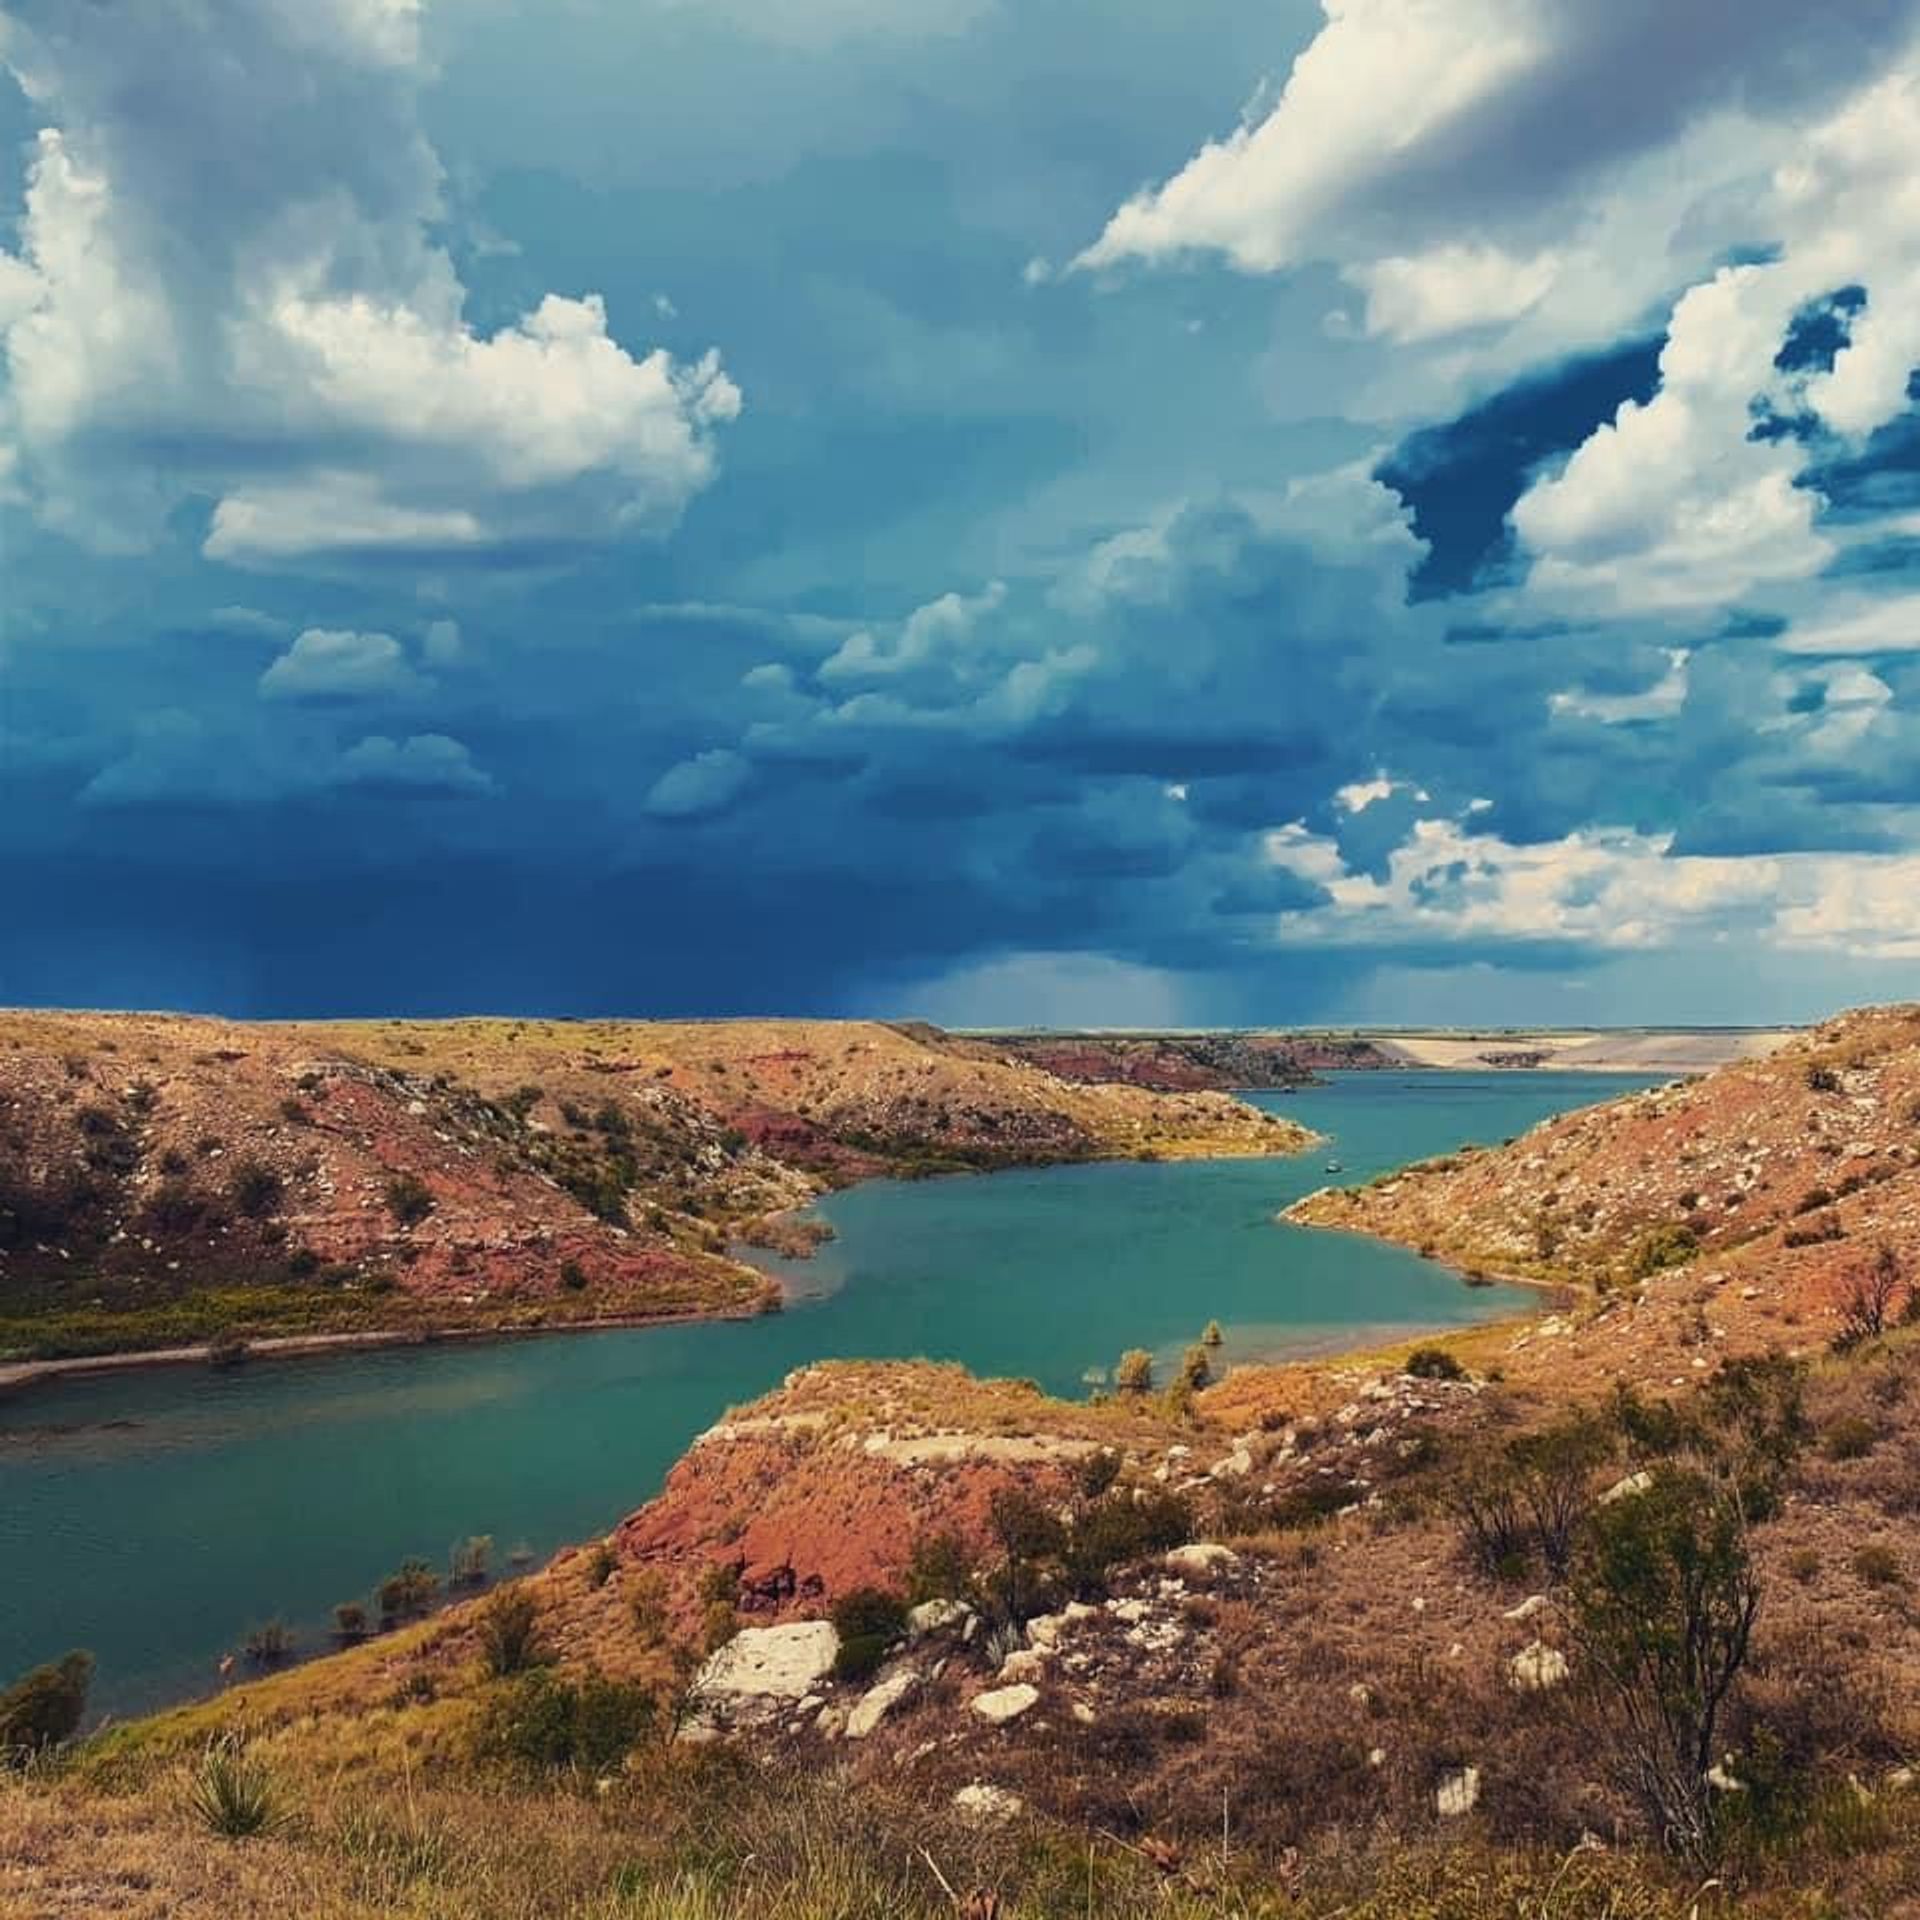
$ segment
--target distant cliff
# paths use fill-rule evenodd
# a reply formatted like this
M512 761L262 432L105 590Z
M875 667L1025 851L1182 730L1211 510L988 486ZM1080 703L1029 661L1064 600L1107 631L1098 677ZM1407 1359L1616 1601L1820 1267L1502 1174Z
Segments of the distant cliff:
M1062 1078L1083 1083L1125 1083L1161 1090L1233 1089L1246 1090L1281 1089L1311 1083L1318 1073L1332 1070L1373 1069L1404 1064L1365 1038L1246 1032L1139 1034L1021 1032L975 1036L984 1046L1039 1067Z

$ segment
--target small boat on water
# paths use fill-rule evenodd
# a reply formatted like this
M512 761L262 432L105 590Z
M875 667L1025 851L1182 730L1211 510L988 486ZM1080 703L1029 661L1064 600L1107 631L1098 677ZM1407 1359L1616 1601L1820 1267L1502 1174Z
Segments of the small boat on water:
M1344 1171L1343 1163L1337 1159L1329 1159L1325 1164L1325 1171L1332 1173L1338 1173Z

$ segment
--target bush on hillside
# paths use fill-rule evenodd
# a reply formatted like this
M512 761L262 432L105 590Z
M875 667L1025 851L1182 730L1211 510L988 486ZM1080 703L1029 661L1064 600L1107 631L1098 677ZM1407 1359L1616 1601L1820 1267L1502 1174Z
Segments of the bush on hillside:
M548 1657L538 1631L538 1607L532 1593L517 1587L497 1594L481 1612L478 1630L482 1655L490 1673L497 1677L512 1677L542 1665Z
M385 1202L391 1216L400 1227L409 1228L422 1222L434 1211L437 1203L431 1190L422 1179L411 1173L400 1173L391 1178L386 1185Z
M592 1673L572 1682L541 1668L520 1677L490 1705L481 1734L482 1751L526 1770L547 1772L571 1769L593 1777L614 1771L652 1725L655 1711L652 1696L643 1688Z
M284 1198L284 1183L279 1172L259 1160L244 1160L234 1170L229 1181L229 1193L236 1210L249 1219L265 1219L279 1210Z
M70 1739L80 1725L95 1664L91 1653L74 1649L57 1661L33 1669L0 1694L0 1763L19 1763Z
M1745 1518L1737 1498L1721 1478L1693 1468L1661 1464L1644 1489L1594 1508L1587 1524L1570 1591L1569 1619L1578 1670L1585 1676L1592 1735L1619 1788L1639 1805L1654 1832L1702 1866L1713 1864L1721 1812L1707 1774L1719 1759L1718 1735L1734 1688L1748 1657L1760 1594L1748 1549Z

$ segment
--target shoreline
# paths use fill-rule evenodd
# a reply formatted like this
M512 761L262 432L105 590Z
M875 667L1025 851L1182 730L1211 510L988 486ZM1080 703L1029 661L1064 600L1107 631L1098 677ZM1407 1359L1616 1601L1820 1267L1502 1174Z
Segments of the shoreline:
M759 1302L714 1308L690 1308L523 1325L452 1324L447 1326L367 1328L328 1333L266 1335L246 1340L242 1367L256 1359L282 1360L324 1356L333 1353L497 1339L504 1341L547 1334L583 1334L705 1322L745 1321L786 1310L790 1291L778 1275L735 1252L730 1256L759 1275L765 1284ZM61 1379L158 1367L196 1365L211 1368L211 1342L170 1347L119 1349L98 1354L0 1361L0 1400ZM1076 1161L1045 1160L991 1168L961 1167L939 1177L986 1176L1000 1172L1084 1164L1151 1163L1172 1160L1285 1158L1312 1150L1324 1137L1303 1127L1308 1137L1288 1152L1264 1152L1256 1148L1196 1149L1182 1153L1102 1154ZM825 1191L845 1191L874 1179L903 1178L883 1171ZM801 1214L826 1192L781 1213L780 1217Z
M1430 1264L1455 1275L1466 1290L1502 1285L1527 1289L1546 1295L1564 1294L1574 1301L1593 1292L1574 1281L1492 1270L1484 1267L1469 1268L1452 1259L1421 1252L1418 1244L1364 1227L1339 1224L1297 1217L1296 1210L1322 1195L1349 1190L1335 1187L1323 1187L1292 1202L1273 1216L1274 1221L1313 1231L1344 1234L1408 1251ZM1492 1319L1484 1324L1499 1324Z
M259 1359L275 1360L325 1356L329 1353L495 1340L510 1341L541 1336L636 1330L693 1323L749 1321L784 1310L785 1296L772 1276L766 1275L770 1285L763 1304L711 1309L692 1308L527 1325L460 1324L428 1328L378 1328L331 1333L266 1336L248 1341L235 1370ZM0 1362L0 1398L58 1379L159 1367L199 1364L210 1370L211 1345L201 1344L163 1348L121 1350L100 1354Z

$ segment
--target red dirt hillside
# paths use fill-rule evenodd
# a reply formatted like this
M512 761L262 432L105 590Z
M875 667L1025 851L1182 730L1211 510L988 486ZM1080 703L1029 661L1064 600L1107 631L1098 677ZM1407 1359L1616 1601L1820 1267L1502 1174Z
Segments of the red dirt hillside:
M1920 1256L1920 1007L1851 1012L1791 1041L1770 1056L1554 1118L1503 1147L1468 1150L1410 1167L1359 1190L1316 1192L1290 1209L1295 1220L1367 1232L1415 1245L1453 1263L1493 1272L1607 1288L1692 1261L1737 1270L1743 1280L1818 1296L1835 1275L1881 1238Z
M0 1015L0 1359L86 1354L242 1336L527 1325L753 1310L773 1303L770 1283L727 1253L730 1243L831 1185L867 1175L1140 1154L1294 1151L1309 1135L1224 1096L1068 1085L1037 1069L878 1024L491 1021L258 1024L167 1016L17 1013Z

